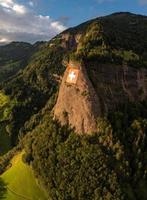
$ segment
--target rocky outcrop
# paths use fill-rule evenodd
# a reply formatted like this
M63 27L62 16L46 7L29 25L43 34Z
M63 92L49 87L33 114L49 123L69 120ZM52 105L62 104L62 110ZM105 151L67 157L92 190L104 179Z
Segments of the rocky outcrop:
M75 49L77 48L79 41L82 35L83 34L76 34L64 33L66 34L62 34L62 41L61 46L66 49L68 50Z
M73 128L74 126L78 133L88 133L96 131L96 119L101 116L105 116L109 113L118 111L125 105L131 105L127 102L133 102L137 103L147 99L147 71L146 56L147 52L146 41L147 30L141 28L146 26L146 16L135 15L130 13L117 13L106 17L98 18L82 24L77 27L69 29L60 34L61 44L60 44L66 53L63 59L63 65L66 66L69 58L74 58L74 53L76 57L80 58L85 62L82 64L72 61L73 66L79 70L79 75L76 84L67 82L67 78L71 67L71 61L69 64L64 74L60 88L59 95L54 111L54 116L63 124L69 123Z
M60 121L62 125L67 123L76 129L76 132L80 134L83 133L91 133L95 131L96 131L96 121L97 117L101 115L101 111L98 97L93 87L91 82L88 77L87 72L83 64L71 61L68 66L64 74L60 88L58 97L57 102L54 109L54 117ZM76 83L71 83L67 82L70 70L74 69L78 70L78 75Z
M142 101L147 98L147 69L143 68L139 69L132 67L127 66L123 66L112 64L87 63L86 68L87 68L90 79L91 80L97 95L100 101L100 105L102 113L106 114L111 111L114 111L118 109L120 104L123 104L129 102L127 101L133 102L137 102Z
M93 63L81 64L72 60L69 64L64 74L60 88L58 97L57 102L54 109L54 116L60 121L62 125L67 123L71 125L71 127L75 127L77 133L91 133L97 131L96 121L98 117L106 115L108 112L117 110L120 104L128 103L128 101L133 102L138 102L146 99L147 95L147 69L139 69L126 66L121 66L109 64L103 64ZM79 73L78 78L76 84L68 83L67 81L69 73L72 69L78 69Z

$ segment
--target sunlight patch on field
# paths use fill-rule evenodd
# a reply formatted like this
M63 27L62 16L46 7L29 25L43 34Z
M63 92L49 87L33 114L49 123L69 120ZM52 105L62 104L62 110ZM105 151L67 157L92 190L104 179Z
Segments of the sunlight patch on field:
M2 94L4 93L0 91L0 109L6 105L9 101L9 97L4 94Z
M11 163L12 165L1 177L3 181L7 184L7 192L5 196L4 200L19 200L23 199L40 200L47 200L46 196L44 191L40 189L39 185L38 185L33 173L32 169L27 165L22 162L22 158L23 152L21 152L13 158Z

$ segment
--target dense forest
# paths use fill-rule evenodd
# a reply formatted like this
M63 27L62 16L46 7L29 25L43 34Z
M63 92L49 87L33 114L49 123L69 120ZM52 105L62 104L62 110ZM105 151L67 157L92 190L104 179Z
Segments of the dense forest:
M136 73L144 72L143 76L146 77L147 59L147 43L146 39L147 31L147 17L128 13L116 13L109 16L99 18L89 21L74 28L69 29L58 35L50 41L37 43L33 45L18 43L12 43L6 46L0 48L0 156L0 173L3 173L8 165L10 160L18 150L25 149L25 154L22 160L33 168L36 178L37 178L52 200L147 200L147 194L147 111L146 90L144 85L137 90L137 97L132 100L128 94L125 94L122 102L107 102L106 96L108 79L102 79L102 90L99 91L94 78L93 72L98 73L99 65L103 66L108 74L114 74L116 69L121 69L128 68ZM97 131L90 135L86 134L77 134L75 129L68 125L62 126L58 120L53 119L53 110L56 103L62 77L64 73L66 66L70 59L84 63L90 79L95 89L101 98L106 100L107 113L105 108L102 108L104 114L97 119ZM111 89L115 97L119 99L120 92L127 93L121 85L115 85ZM0 181L0 187L5 193L5 185ZM108 65L111 65L113 69L109 71ZM132 84L134 84L134 78L132 74ZM14 55L10 53L14 50ZM102 102L101 107L105 104ZM113 107L110 105L117 104Z

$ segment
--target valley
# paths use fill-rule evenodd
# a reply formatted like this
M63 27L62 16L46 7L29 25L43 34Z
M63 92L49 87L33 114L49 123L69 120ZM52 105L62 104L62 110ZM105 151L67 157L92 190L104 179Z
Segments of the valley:
M36 200L147 200L147 89L147 16L124 12L118 12L110 15L93 19L62 32L49 41L32 44L21 42L13 42L4 46L0 47L0 188L0 199L9 200L29 199Z

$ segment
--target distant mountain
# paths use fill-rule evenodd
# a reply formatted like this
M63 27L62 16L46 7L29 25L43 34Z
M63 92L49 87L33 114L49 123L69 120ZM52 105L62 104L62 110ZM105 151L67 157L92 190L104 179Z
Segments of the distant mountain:
M29 62L29 60L31 56L35 51L37 49L37 45L39 44L32 45L28 43L20 42L13 42L4 46L0 46L0 83L14 76L19 72L25 68Z
M0 129L7 147L3 153L17 145L19 149L25 149L24 161L32 166L36 176L39 180L51 199L94 200L98 200L102 199L107 200L134 200L147 199L147 174L146 170L147 164L147 64L147 16L138 15L126 12L121 12L91 20L73 28L68 29L48 42L43 42L32 45L24 43L13 43L6 46L0 47L0 70L3 70L4 75L0 77L1 82L0 119ZM76 84L68 84L67 78L71 69L78 69L78 78ZM0 168L1 172L5 170L8 162L13 155L10 153L0 161ZM10 74L4 69L13 70Z

